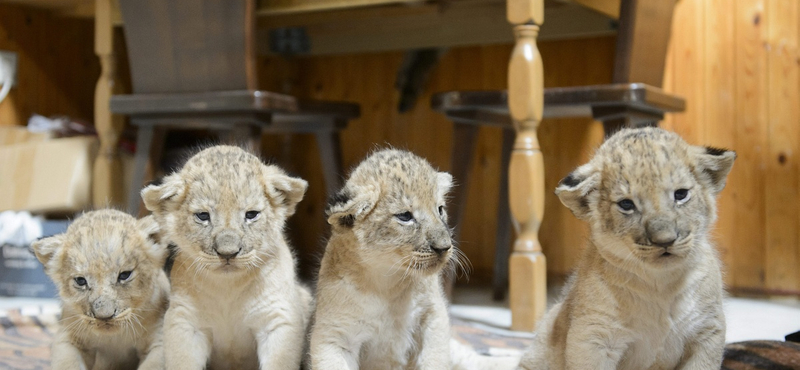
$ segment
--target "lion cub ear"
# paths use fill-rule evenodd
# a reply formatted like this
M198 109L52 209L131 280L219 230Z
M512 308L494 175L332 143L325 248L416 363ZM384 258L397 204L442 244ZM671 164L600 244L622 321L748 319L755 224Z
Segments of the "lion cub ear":
M162 243L163 239L160 226L153 216L151 215L138 220L137 221L137 228L142 232L143 236L150 244L147 253L154 258L157 263L163 265L168 255L168 251L165 243Z
M304 179L287 176L280 170L273 166L265 166L263 176L266 195L272 204L276 207L285 207L286 211L286 218L294 214L298 203L302 200L309 184Z
M692 149L694 154L697 159L696 174L700 181L704 181L715 195L722 191L726 184L726 180L737 156L735 152L731 150L722 149L711 147L694 146Z
M328 223L334 226L352 228L356 221L361 221L375 207L380 193L379 190L371 186L360 187L357 189L350 189L347 186L331 197L328 202L328 206L326 210L327 219Z
M62 234L54 236L48 237L37 240L32 243L31 247L36 257L42 264L46 270L50 270L50 262L53 261L54 256L60 251L64 244L65 240L65 236Z
M589 201L588 197L591 192L596 189L600 181L600 175L591 164L586 164L573 171L560 181L555 192L563 204L571 210L574 215L580 219L587 220L590 215Z
M177 172L164 178L163 182L158 185L150 185L141 190L141 196L147 209L152 212L156 212L165 209L171 209L181 199L185 192L185 183Z

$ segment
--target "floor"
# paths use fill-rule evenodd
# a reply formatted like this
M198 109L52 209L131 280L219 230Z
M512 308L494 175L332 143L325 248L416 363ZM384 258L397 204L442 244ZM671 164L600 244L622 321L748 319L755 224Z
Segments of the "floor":
M800 330L800 300L795 298L761 299L730 297L725 300L724 306L727 324L726 341L731 342L758 339L783 340L785 335ZM508 331L511 321L511 315L506 302L493 302L490 289L478 287L460 287L455 288L451 313L455 317L479 323L485 329L512 336L529 337L531 333L514 332ZM54 299L12 298L1 297L0 302L0 310L23 308L23 314L35 315L42 310L46 313L59 311L58 301ZM557 300L558 288L550 289L548 300L549 307Z
M793 298L759 299L748 298L730 297L725 299L724 308L727 323L726 342L735 342L758 339L778 340L783 341L786 335L800 330L800 300ZM485 288L465 287L457 287L454 292L453 303L451 307L451 315L459 318L484 324L488 327L505 333L511 322L511 314L507 307L508 302L492 302L490 290ZM556 302L558 295L558 288L548 290L548 308Z

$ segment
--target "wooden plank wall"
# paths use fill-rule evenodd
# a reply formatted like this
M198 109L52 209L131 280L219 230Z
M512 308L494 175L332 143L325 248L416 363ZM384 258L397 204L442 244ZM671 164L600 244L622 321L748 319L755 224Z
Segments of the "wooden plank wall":
M667 120L664 126L678 132L691 142L734 148L739 155L719 204L719 218L716 236L727 269L726 282L737 292L800 293L800 221L798 177L800 173L800 54L797 47L800 34L800 11L797 0L682 0L677 4L672 42L665 79L666 89L687 97L688 110Z
M449 170L452 139L452 123L429 108L431 93L452 90L504 89L506 85L508 60L511 45L495 46L457 48L448 51L432 73L430 81L413 110L402 114L397 113L398 94L394 88L395 77L402 60L402 53L385 53L299 58L291 61L273 57L262 59L260 64L261 86L310 98L354 101L362 105L362 117L352 122L342 135L345 168L353 167L374 148L388 145L409 149L426 158L441 170ZM481 128L476 146L466 213L460 245L473 264L472 282L488 282L492 272L500 167L501 130L493 128ZM322 217L325 196L315 142L311 136L296 135L266 139L265 152L272 157L290 159L279 162L291 171L309 180L311 184L307 197L289 224L292 241L301 251L301 266L313 265L325 244L321 237L327 229ZM606 83L611 81L614 37L541 43L540 49L545 61L545 86L565 86ZM547 174L546 187L553 190L558 180L587 159L592 150L602 141L602 126L587 119L545 120L539 131ZM569 271L584 240L583 227L549 190L546 201L546 219L542 227L541 238L551 271L560 275Z
M17 87L12 89L8 96L0 105L0 125L25 125L31 114L36 113L47 116L56 115L64 115L91 122L93 111L93 96L95 84L99 75L99 64L93 50L93 21L84 19L71 19L52 16L49 12L30 9L12 5L0 5L0 50L11 51L18 53Z

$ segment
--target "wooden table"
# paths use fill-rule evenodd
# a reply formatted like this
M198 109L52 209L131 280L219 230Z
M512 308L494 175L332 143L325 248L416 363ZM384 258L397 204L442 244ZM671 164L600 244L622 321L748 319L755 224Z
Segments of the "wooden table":
M546 264L537 235L544 213L544 166L537 135L543 112L543 74L541 57L537 48L537 40L586 36L614 32L609 18L615 19L619 16L620 0L469 0L447 1L397 0L268 0L259 4L259 28L268 33L275 28L302 27L309 38L317 40L307 52L311 54L323 54L498 43L515 41L509 65L508 104L516 133L509 173L509 199L513 222L518 234L510 261L510 301L513 329L531 331L546 309ZM11 0L18 3L47 8L64 15L95 17L95 50L101 64L102 71L96 87L94 120L101 141L100 151L95 164L93 191L95 205L103 205L123 199L119 157L117 146L123 124L121 118L110 113L108 102L114 91L116 64L113 48L113 26L121 23L116 0ZM543 28L545 13L552 21L552 26ZM263 43L260 52L270 53L269 44Z

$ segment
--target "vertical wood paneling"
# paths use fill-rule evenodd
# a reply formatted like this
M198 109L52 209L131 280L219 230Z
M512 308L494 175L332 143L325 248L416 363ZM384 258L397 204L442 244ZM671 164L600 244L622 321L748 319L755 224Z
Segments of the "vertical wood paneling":
M800 154L800 83L798 79L798 20L800 16L797 0L768 0L766 4L766 14L767 42L766 46L767 55L768 145L764 194L766 211L765 268L765 284L768 289L783 290L799 290L800 285L797 278L798 262L798 230L797 226L800 221L800 201L798 194L798 158Z
M672 35L672 88L687 100L686 112L672 116L672 129L682 135L685 140L692 143L700 143L704 141L702 126L697 123L703 120L705 88L702 79L703 70L696 67L704 65L704 49L706 38L703 37L705 0L682 0L675 8L674 19L678 21L673 28Z
M701 80L705 87L704 104L701 120L695 124L704 130L705 139L701 144L724 148L736 148L736 130L732 129L731 123L735 121L734 108L735 83L734 74L735 63L734 42L734 10L728 0L710 0L704 2L705 10L705 28L696 36L705 38L705 64L699 67L704 76ZM721 195L718 202L718 220L713 235L725 267L731 266L733 259L733 246L737 243L733 236L736 219L733 191L734 186L729 186ZM734 273L725 273L726 283L731 284ZM738 170L739 164L734 164Z
M735 99L733 128L736 132L736 147L738 158L731 176L730 190L735 204L736 223L737 227L732 232L737 244L732 247L733 258L730 269L733 273L733 285L742 288L751 288L764 287L765 277L765 177L766 157L768 149L768 118L767 114L768 82L766 71L766 46L765 0L741 0L735 2L735 81Z

